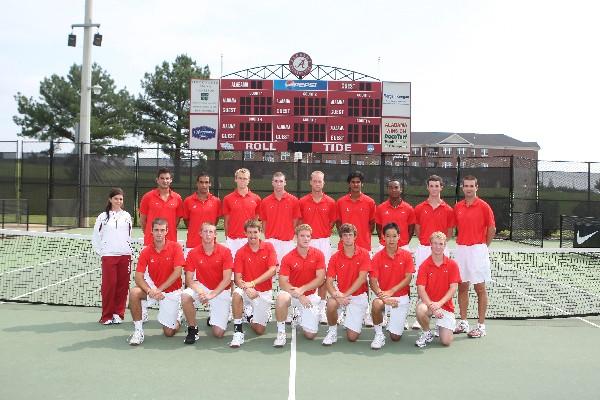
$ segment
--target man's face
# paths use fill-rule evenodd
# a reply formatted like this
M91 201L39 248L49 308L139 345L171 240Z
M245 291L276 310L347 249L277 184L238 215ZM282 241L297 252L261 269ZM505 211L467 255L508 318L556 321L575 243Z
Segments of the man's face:
M430 243L431 245L431 253L438 256L443 255L446 244L445 241L440 239L436 238L432 239Z
M164 225L158 224L154 224L152 228L152 233L154 241L160 243L164 241L168 231L167 225L165 223Z
M164 173L160 175L156 178L156 182L159 189L169 189L170 186L172 182L172 178L170 173Z
M440 196L440 194L443 188L440 182L438 181L429 181L428 184L427 189L430 196L436 197Z
M286 181L284 176L277 176L272 178L272 184L274 191L280 193L284 191L286 185Z
M385 242L386 246L397 246L399 240L399 236L397 230L391 228L386 230L384 237Z
M342 233L341 239L344 246L350 246L354 245L355 240L355 236L354 232L344 232L346 233Z
M318 193L318 192L322 192L324 185L324 181L323 176L319 175L315 175L311 178L310 182L311 190Z
M392 181L388 183L388 195L391 200L397 200L401 197L402 191L400 184L398 181Z
M248 239L248 243L252 245L255 245L259 243L260 239L260 231L258 228L254 227L248 227L246 230L246 235Z
M235 177L235 182L238 189L245 189L248 187L250 179L249 174L241 173Z
M361 178L355 177L350 180L349 185L350 192L355 194L360 193L361 193L362 189L362 183L360 179Z
M216 229L214 226L204 225L202 228L200 233L202 240L204 244L209 244L214 243L215 238L216 234Z
M464 180L463 182L462 189L464 194L466 198L471 198L475 197L478 189L478 186L475 180Z
M297 246L298 248L307 249L309 246L311 238L311 232L307 230L302 230L298 232L297 237Z
M197 188L198 193L204 194L208 194L211 186L210 179L208 176L200 176L196 182Z

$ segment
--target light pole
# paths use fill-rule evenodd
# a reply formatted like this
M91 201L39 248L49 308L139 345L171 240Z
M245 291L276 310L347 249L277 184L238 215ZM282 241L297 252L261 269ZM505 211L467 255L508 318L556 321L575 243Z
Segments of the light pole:
M91 94L92 90L91 79L91 62L92 28L99 28L100 24L92 23L92 14L93 0L85 0L85 15L83 24L72 24L70 28L83 28L84 32L82 65L81 74L79 135L81 164L80 173L80 199L79 222L79 227L87 227L88 223L87 219L89 206L89 190L90 154L91 136L90 129L91 107ZM69 44L75 46L75 38L72 33L69 37ZM97 45L101 44L102 36L97 34L100 38Z

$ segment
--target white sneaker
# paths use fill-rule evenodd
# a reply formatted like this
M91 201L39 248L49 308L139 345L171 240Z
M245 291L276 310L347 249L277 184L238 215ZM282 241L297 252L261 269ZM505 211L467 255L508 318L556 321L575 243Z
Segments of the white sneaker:
M113 320L111 319L109 320L107 320L101 323L104 325L111 325L113 324Z
M286 343L287 338L286 337L286 333L284 332L278 332L275 340L273 346L274 347L278 348L283 347Z
M244 342L244 333L242 332L234 332L233 338L232 339L229 345L232 348L239 348Z
M417 347L422 348L424 347L432 341L434 337L430 330L425 332L422 332L421 334L415 343Z
M133 346L136 346L142 344L144 340L144 334L143 330L139 329L135 329L133 334L132 334L128 340L129 344Z
M323 340L322 345L327 346L329 346L337 342L338 337L337 332L337 330L330 329L327 334L325 338Z
M385 335L382 333L379 333L375 334L374 338L371 344L371 349L378 350L382 348L385 344Z
M418 330L421 329L421 326L417 320L416 319L412 325L412 329L414 330Z
M118 314L113 314L112 323L113 324L121 324L123 321Z
M454 334L467 333L469 332L469 325L468 321L464 320L460 320L456 327L454 331Z

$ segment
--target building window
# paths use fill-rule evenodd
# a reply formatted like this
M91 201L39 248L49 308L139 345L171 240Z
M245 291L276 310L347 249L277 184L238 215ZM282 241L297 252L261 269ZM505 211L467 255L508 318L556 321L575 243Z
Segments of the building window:
M356 163L356 165L365 165L365 161L363 160L357 160Z
M412 154L415 155L420 155L421 153L421 148L419 147L413 147L412 150Z
M489 167L488 163L482 163L481 166L483 168L488 168Z
M452 162L450 162L446 161L442 163L442 167L445 168L452 168Z
M481 150L481 155L485 157L486 156L488 156L488 149L484 148L482 149Z
M290 158L290 152L285 152L285 151L280 153L280 157L281 161L288 161Z
M419 167L420 165L421 164L417 161L414 161L411 163L413 167Z
M336 164L336 160L334 159L328 159L324 161L326 162L324 163L329 164Z
M464 168L466 167L466 161L461 161L461 167Z
M472 155L475 156L476 156L476 149L474 148L470 149L472 150Z
M432 168L436 166L435 163L436 162L430 161L427 162L427 167L430 168Z
M267 162L275 162L275 160L274 153L270 152L265 152L264 155L263 160Z
M443 150L443 154L446 155L451 155L452 153L452 148L446 147L444 147Z
M254 155L252 150L245 150L243 154L243 156L245 160L249 160L253 159Z
M465 155L466 153L466 148L462 147L457 149L457 155L462 156L460 155Z
M340 164L342 164L346 165L350 163L350 160L346 159L342 159L341 161L340 159ZM363 163L364 165L364 162Z

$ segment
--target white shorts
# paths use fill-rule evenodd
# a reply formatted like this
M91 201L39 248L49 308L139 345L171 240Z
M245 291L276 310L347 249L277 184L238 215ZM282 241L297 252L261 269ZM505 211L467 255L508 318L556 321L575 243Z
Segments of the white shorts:
M401 336L403 333L406 320L410 305L410 300L408 294L400 297L394 297L394 299L398 301L398 307L393 307L389 305L385 305L385 313L389 313L390 317L387 324L387 330L391 333L395 335Z
M308 298L313 306L307 308L302 305L299 299L291 297L291 307L296 307L298 311L299 309L301 320L300 324L304 331L311 333L317 333L319 325L319 306L321 299L316 292L308 296Z
M189 253L193 248L194 247L184 247L184 257L186 260Z
M236 288L233 293L237 293L243 298L244 305L248 305L252 307L252 314L253 316L251 322L256 323L265 327L271 317L271 307L273 303L272 296L272 290L257 292L259 296L254 299L250 299L246 294L241 288Z
M462 282L468 282L475 284L491 281L491 269L488 246L485 244L477 244L469 246L463 245L458 245L455 252L455 260L459 267Z
M436 326L448 329L452 331L452 332L455 330L456 326L456 321L455 316L454 314L442 309L441 311L443 312L443 317L439 319L434 316L436 315L432 315L432 317L436 319Z
M369 306L367 293L363 293L357 296L350 296L350 303L346 306L338 308L338 312L345 311L344 320L344 327L353 331L360 334L362 327L364 318Z
M226 236L225 246L230 250L232 257L232 259L235 259L235 256L238 250L242 247L247 243L247 238L242 238L234 239L227 237Z
M320 238L316 239L311 239L309 245L320 250L324 255L326 268L327 268L332 252L330 240L329 238Z
M415 261L415 277L418 272L420 266L431 254L431 246L419 244L414 253ZM446 245L445 251L444 249L444 254L448 257L450 256L449 249Z
M214 298L208 301L209 307L210 326L216 326L226 331L231 303L231 294L229 290L224 290ZM202 305L198 293L191 288L187 288L182 292L193 298L196 309ZM198 283L202 289L208 294L211 290L199 283Z
M167 293L163 293L165 297L161 300L157 300L153 299L148 296L146 302L146 307L158 306L159 309L157 317L158 322L162 325L169 328L174 329L177 327L177 318L180 308L181 290L177 290Z
M284 256L294 249L295 249L296 245L293 240L285 241L273 238L269 238L264 241L272 244L276 252L278 265L280 265L283 257Z

